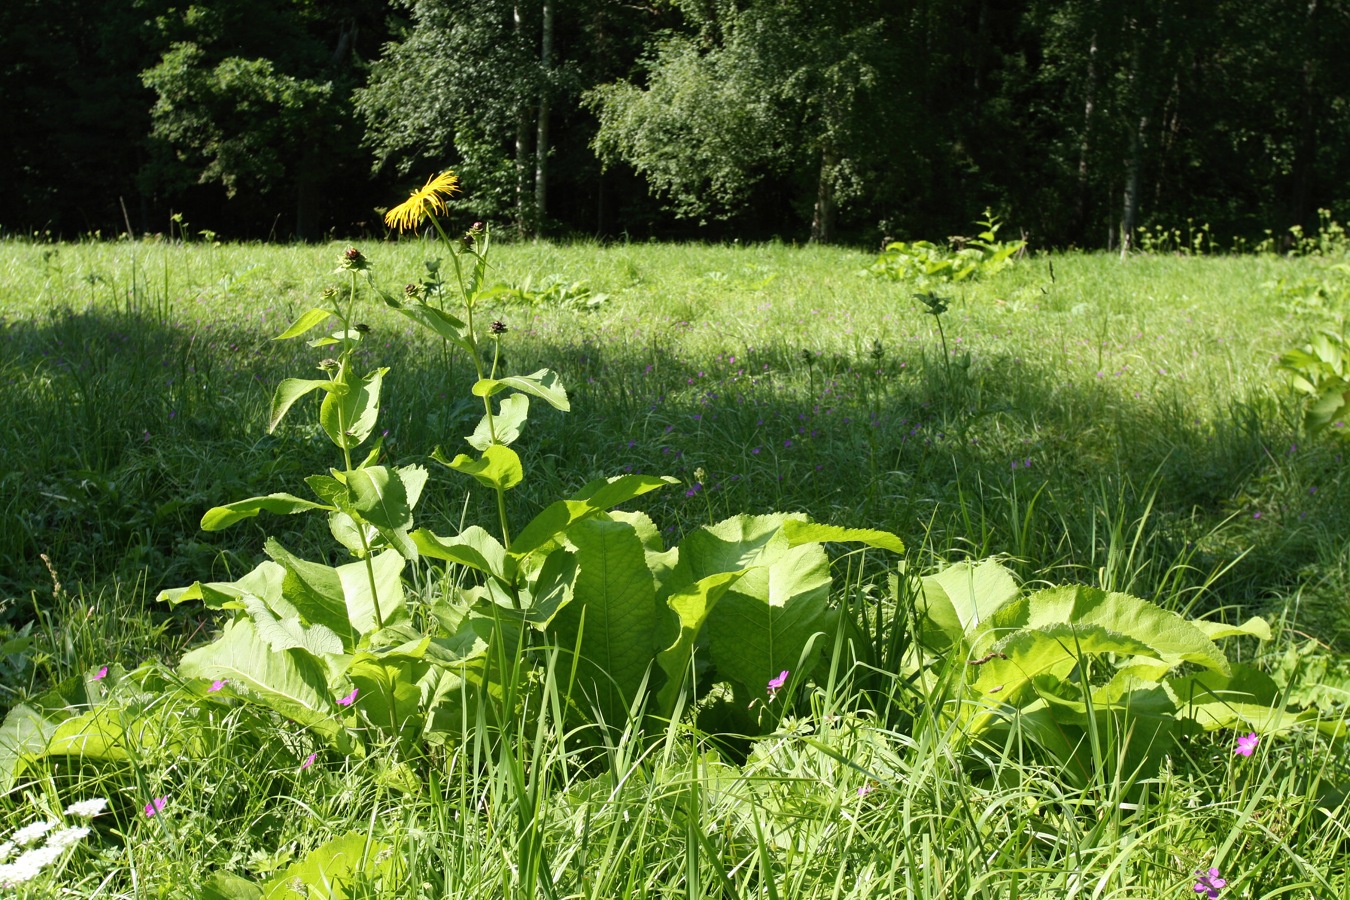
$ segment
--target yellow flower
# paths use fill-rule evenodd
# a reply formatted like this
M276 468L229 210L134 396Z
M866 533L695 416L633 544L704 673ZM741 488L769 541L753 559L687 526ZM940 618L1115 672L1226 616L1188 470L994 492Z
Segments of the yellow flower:
M446 199L458 191L458 178L453 172L447 171L432 178L421 188L412 192L407 200L386 212L385 221L389 227L404 231L415 228L429 215L447 213Z

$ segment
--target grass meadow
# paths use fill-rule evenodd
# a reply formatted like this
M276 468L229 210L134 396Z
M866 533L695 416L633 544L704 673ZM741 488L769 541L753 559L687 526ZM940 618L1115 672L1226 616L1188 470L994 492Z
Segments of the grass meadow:
M1234 623L1258 614L1272 624L1273 640L1236 642L1229 653L1276 679L1281 702L1335 721L1350 695L1350 481L1339 434L1305 435L1302 402L1276 367L1280 355L1325 328L1341 332L1350 295L1345 256L1030 254L990 280L939 288L951 305L940 319L926 313L907 285L862 276L871 254L829 247L534 243L497 246L489 279L508 286L486 314L509 327L500 344L508 372L553 368L567 387L572 411L535 410L517 447L528 479L506 499L519 521L597 477L630 473L676 476L682 482L636 501L670 540L735 513L805 512L821 523L893 531L907 546L905 557L835 553L835 595L884 595L888 577L917 578L957 561L997 558L1025 588L1073 583L1131 594L1187 616ZM5 824L72 820L65 806L94 796L111 800L82 842L13 892L24 897L372 897L1155 898L1196 896L1350 898L1350 750L1334 728L1275 727L1245 756L1232 729L1189 732L1150 771L1120 767L1130 734L1090 746L1091 772L1074 780L1012 730L999 742L963 742L933 709L931 684L898 666L857 692L837 655L828 675L798 688L781 720L761 733L724 741L684 717L657 729L632 726L597 750L542 715L567 687L547 663L517 717L419 754L344 755L245 703L202 705L178 692L143 697L158 716L192 718L195 737L91 763L74 754L32 765L0 801ZM303 489L302 479L335 463L307 400L271 435L265 430L273 388L284 377L315 378L322 350L271 338L317 301L345 247L113 242L51 244L3 241L0 260L0 712L109 665L115 675L174 660L219 630L219 615L196 604L157 604L160 589L239 578L259 561L270 534L311 560L342 561L323 520L263 515L211 534L198 527L204 510L245 497ZM389 368L379 423L391 464L425 462L436 446L454 456L482 412L468 361L373 300L359 311L370 332L357 355ZM417 518L445 533L496 520L495 497L435 464ZM360 242L377 284L394 294L424 277L434 243ZM312 851L346 835L358 864L336 883L315 887Z

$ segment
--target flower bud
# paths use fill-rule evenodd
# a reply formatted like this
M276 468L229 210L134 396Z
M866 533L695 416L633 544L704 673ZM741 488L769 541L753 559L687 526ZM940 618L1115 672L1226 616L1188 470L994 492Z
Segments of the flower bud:
M353 247L346 250L339 263L339 270L366 271L369 267L369 262L359 250Z

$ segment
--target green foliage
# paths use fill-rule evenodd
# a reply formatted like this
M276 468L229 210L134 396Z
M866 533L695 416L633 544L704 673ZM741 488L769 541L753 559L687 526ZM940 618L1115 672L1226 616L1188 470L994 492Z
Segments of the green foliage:
M919 287L972 281L990 277L1012 265L1015 257L1025 249L1025 241L998 242L997 234L1002 222L987 209L985 219L977 223L983 229L975 239L955 239L960 243L950 250L927 241L891 242L866 271L869 275L894 281L910 282Z
M1276 683L1253 664L1231 662L1216 641L1241 637L1272 640L1268 623L1255 617L1238 626L1185 618L1141 598L1084 586L1059 586L1024 594L1006 568L991 559L977 564L959 563L924 579L916 608L919 644L939 654L946 666L915 670L934 689L937 721L955 723L962 740L998 744L1014 732L1036 744L1075 781L1086 785L1097 777L1129 779L1151 775L1184 735L1196 730L1241 729L1264 735L1282 734L1302 725L1324 727L1335 736L1343 726L1307 706L1287 711ZM1117 755L1105 758L1099 748L1110 746Z
M1346 355L1343 337L1333 332L1322 332L1301 348L1288 351L1280 359L1280 368L1286 372L1294 388L1306 397L1307 406L1304 418L1304 427L1313 436L1330 429L1336 434L1344 434L1344 420L1350 400L1350 359Z
M310 310L329 248L166 247L166 294L203 297L167 321L201 315L188 361L164 387L153 329L143 319L43 318L45 298L106 289L73 273L107 271L138 246L67 246L44 270L38 248L18 246L16 278L42 277L0 336L15 349L37 328L61 365L13 352L7 512L39 536L31 511L69 500L25 501L30 483L115 520L102 485L124 481L126 508L176 501L226 529L199 534L186 522L173 604L137 610L134 597L37 583L38 616L0 688L22 705L0 730L0 817L12 823L57 819L70 800L108 795L114 808L77 850L17 896L260 896L297 890L353 896L756 896L900 898L1191 894L1195 868L1219 867L1235 895L1270 890L1338 897L1345 882L1345 664L1335 652L1291 634L1330 627L1318 594L1339 600L1341 469L1329 444L1298 445L1266 392L1270 337L1289 325L1260 285L1318 272L1320 259L1054 256L1054 281L1040 262L964 289L945 311L971 360L958 403L925 405L942 390L942 375L915 363L939 341L913 303L896 310L894 285L838 277L863 265L859 253L778 247L564 247L494 247L491 272L584 271L617 302L590 315L541 307L517 324L510 305L467 313L438 292L391 307L356 274L359 329ZM383 367L375 426L363 442L320 421L324 387L295 398L268 436L272 385L349 346L349 395ZM507 447L521 464L515 488L425 465L426 450L449 434L439 458L491 463ZM426 243L385 245L372 272L421 269ZM887 590L899 530L929 521L906 564ZM61 435L104 416L73 449L100 462L67 463ZM155 655L181 662L124 672L114 661ZM191 398L161 432L161 397ZM162 457L151 487L126 473ZM1235 737L1259 733L1252 758L1233 753ZM939 562L1012 551L1005 564ZM514 326L496 344L483 325L496 317ZM200 456L198 467L176 475L171 454ZM221 274L261 267L235 291ZM61 565L79 544L56 542L49 555ZM1281 622L1273 641L1248 612ZM133 335L121 367L115 330ZM1095 586L1046 588L1073 577ZM765 680L791 669L776 693Z
M564 412L572 405L560 378L547 367L522 376L498 371L504 324L477 333L474 312L495 290L484 287L491 233L477 230L453 243L441 232L461 289L462 318L412 292L383 302L469 356L477 371L469 393L483 404L483 416L466 440L478 455L433 453L431 458L496 494L499 538L474 525L449 538L415 526L414 513L428 475L421 466L383 466L379 442L355 465L353 455L377 430L386 367L368 368L358 353L368 329L356 323L361 279L374 286L369 261L355 248L344 253L337 271L350 276L348 290L323 293L332 306L310 308L282 331L276 340L299 339L334 318L339 329L308 344L338 353L320 364L326 379L283 379L273 397L267 428L273 432L310 394L321 394L317 423L342 456L342 466L304 479L317 500L277 492L212 508L201 518L203 530L221 530L261 514L327 513L330 531L355 560L338 566L304 560L271 539L264 546L270 559L234 582L200 583L160 593L172 605L194 600L230 616L219 639L184 655L177 672L184 678L231 684L231 695L266 708L346 752L365 752L372 740L394 742L407 753L444 741L467 722L510 719L526 685L537 681L542 649L551 647L572 686L565 715L572 722L617 725L642 708L667 720L720 686L728 688L744 731L757 727L749 709L773 703L777 690L769 680L784 670L804 684L839 638L857 636L859 628L831 599L830 565L822 542L852 542L902 553L902 542L885 531L814 525L801 515L737 516L697 530L669 549L649 517L614 508L678 480L633 474L594 480L571 496L548 505L513 536L504 496L525 479L521 458L511 446L523 433L531 397ZM430 575L429 583L445 585L415 619L403 590L407 565L441 559L454 569ZM505 708L483 710L486 700Z

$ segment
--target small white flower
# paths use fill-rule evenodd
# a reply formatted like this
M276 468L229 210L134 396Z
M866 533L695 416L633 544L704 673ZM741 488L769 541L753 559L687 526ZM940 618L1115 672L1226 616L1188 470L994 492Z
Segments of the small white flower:
M64 850L77 843L90 833L91 829L85 826L76 826L53 832L47 839L46 846L60 850Z
M48 821L44 822L36 822L15 831L11 836L13 843L19 846L26 846L34 842L59 824L55 821Z
M62 852L59 848L44 846L24 852L12 863L0 865L0 886L9 887L29 881L41 873L42 869L59 858Z
M13 852L15 848L15 844L11 841L6 841L0 844L0 863L3 863Z
M89 800L74 802L65 809L65 815L88 819L99 815L108 807L108 800L104 798L94 798Z

